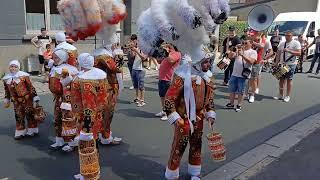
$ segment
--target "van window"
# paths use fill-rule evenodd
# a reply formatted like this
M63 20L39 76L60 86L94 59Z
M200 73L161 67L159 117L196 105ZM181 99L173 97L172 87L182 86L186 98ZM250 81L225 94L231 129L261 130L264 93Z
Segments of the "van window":
M313 32L315 32L315 22L313 21L310 25L308 29L308 33Z
M298 36L299 34L303 34L308 24L308 21L279 21L277 22L273 22L271 26L269 27L268 31L268 35L272 36L275 29L279 29L279 33L280 35L284 35L286 31L292 31L292 32L294 36Z

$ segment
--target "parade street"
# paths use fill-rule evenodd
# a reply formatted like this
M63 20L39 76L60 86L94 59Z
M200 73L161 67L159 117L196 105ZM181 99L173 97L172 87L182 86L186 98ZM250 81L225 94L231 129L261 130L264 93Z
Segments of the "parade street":
M216 74L217 84L215 99L217 117L215 129L222 133L227 149L227 161L220 163L212 162L207 144L206 135L209 131L209 125L205 122L203 140L202 166L203 177L219 167L246 152L301 120L320 111L319 98L320 78L313 75L303 74L296 74L294 81L294 85L290 103L279 101L273 99L278 93L278 82L271 74L263 73L261 90L254 103L250 104L246 101L241 112L223 109L228 102L228 88L221 85L223 73ZM130 180L151 180L164 179L164 173L167 162L172 141L173 130L172 126L153 115L160 111L160 102L156 77L148 77L145 84L146 88L146 104L143 108L131 103L135 92L127 88L122 92L112 125L113 136L123 137L123 144L116 146L100 146L99 150L102 179L117 180L123 179ZM0 178L32 180L73 180L73 175L79 173L79 157L77 151L68 154L50 150L49 147L54 138L53 115L53 97L48 93L47 95L41 95L41 102L49 114L45 122L39 126L40 136L32 138L26 138L19 141L14 140L15 121L13 108L6 109L0 108L1 123L0 128L1 156L0 167ZM181 179L186 179L187 163L186 152L180 169ZM126 88L132 83L126 82Z

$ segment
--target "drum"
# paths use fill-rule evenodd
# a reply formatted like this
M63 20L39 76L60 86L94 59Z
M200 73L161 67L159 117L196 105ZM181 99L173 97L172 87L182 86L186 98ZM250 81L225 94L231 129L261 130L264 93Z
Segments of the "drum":
M228 69L227 68L229 65L230 64L230 60L227 58L223 58L219 63L218 61L217 67L222 70Z
M211 152L211 156L214 161L216 162L220 162L226 160L226 149L224 144L223 139L221 134L212 130L212 132L211 132L207 135L208 145Z
M285 66L280 66L273 69L272 75L278 79L278 80L290 71L290 67L287 65L283 65Z
M98 152L96 147L96 143L94 139L87 141L80 140L79 143L79 152L80 170L80 174L87 180L98 180L100 177L100 172L99 157Z

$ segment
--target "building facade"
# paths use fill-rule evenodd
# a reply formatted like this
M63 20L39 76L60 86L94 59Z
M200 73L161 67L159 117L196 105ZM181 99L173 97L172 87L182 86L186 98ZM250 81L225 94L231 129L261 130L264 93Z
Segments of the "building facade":
M24 70L27 70L27 59L31 57L35 57L37 50L31 45L30 40L35 36L39 34L42 27L46 27L51 37L54 37L55 33L64 29L63 24L58 11L56 7L58 0L2 0L2 6L0 6L0 60L0 75L7 70L7 65L10 59L19 59L23 66ZM132 33L136 33L137 29L137 20L141 12L150 6L151 0L123 0L127 7L128 15L127 19L119 27L119 33L123 43ZM102 43L97 36L97 40L93 37L85 41L78 41L75 45L79 50L81 52L91 52L95 47L95 41L98 45Z

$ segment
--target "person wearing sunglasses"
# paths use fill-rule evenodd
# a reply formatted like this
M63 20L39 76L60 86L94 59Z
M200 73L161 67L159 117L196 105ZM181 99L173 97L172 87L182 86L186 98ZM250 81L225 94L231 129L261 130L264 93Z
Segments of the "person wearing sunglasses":
M298 58L301 54L301 47L300 43L296 40L293 39L293 35L291 31L286 31L285 36L286 41L280 43L278 49L277 53L275 66L277 67L280 63L281 66L285 66L289 68L289 72L287 73L283 76L282 77L279 82L279 95L278 97L274 97L274 99L281 100L285 102L289 102L290 100L290 96L293 84L293 78L295 70L297 66L298 60ZM284 89L285 83L287 88L286 91L286 96L284 96Z

